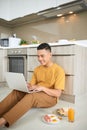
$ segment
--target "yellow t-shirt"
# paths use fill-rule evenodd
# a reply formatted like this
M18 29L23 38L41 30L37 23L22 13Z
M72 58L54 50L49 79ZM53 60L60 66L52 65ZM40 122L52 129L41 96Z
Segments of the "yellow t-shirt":
M54 63L52 66L48 67L43 66L41 65L36 68L35 68L31 81L30 80L31 85L33 85L37 84L39 87L39 85L49 88L59 89L64 90L65 84L65 73L63 69L58 65Z

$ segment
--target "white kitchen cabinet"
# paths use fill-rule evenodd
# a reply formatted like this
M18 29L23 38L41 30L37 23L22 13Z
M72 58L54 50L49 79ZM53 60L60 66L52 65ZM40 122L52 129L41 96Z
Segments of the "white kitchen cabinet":
M65 84L65 89L61 97L61 99L72 102L75 102L76 98L77 97L81 95L85 95L83 94L87 93L87 87L86 85L87 75L86 71L87 73L87 59L86 61L87 53L87 47L85 47L73 44L69 44L67 45L52 45L53 61L55 62L64 68L66 76L65 81L66 79ZM37 52L36 47L30 47L28 50L28 80L30 80L32 75L32 73L34 69L38 64L39 66L39 62L37 60Z
M22 1L18 0L15 0L11 1L13 0L8 1L2 0L4 1L0 2L0 8L1 6L0 10L1 14L0 12L0 17L6 20L11 20L16 18L21 17L35 13L46 9L51 8L56 6L56 0L43 0L45 1L41 0L37 0L39 1L31 0L33 1L27 0L25 3L25 0L20 0ZM4 14L4 10L6 7L6 11ZM10 9L10 14L9 12ZM10 3L10 7L9 5ZM18 5L20 6L17 6Z
M43 0L45 1L41 0L37 0L39 1L31 0L33 1L27 0L25 3L25 0L20 0L22 1L18 0L12 0L14 1L10 0L2 0L4 1L0 1L0 18L2 18L6 20L10 20L15 19L19 17L21 17L31 14L41 11L51 8L67 3L72 1L76 1L74 0ZM5 9L6 11L6 12L4 11ZM20 6L17 6L18 5Z
M56 0L56 3L58 6L64 4L75 1L77 0L63 0L59 1L61 0Z
M0 83L5 81L5 76L4 75L7 70L7 50L5 49L0 49Z

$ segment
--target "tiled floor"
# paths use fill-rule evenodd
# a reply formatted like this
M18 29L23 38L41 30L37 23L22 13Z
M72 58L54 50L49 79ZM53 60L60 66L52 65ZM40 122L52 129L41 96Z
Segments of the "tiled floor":
M19 129L23 130L27 129L25 130L45 130L43 129L48 130L86 130L87 128L87 111L86 113L87 109L87 95L86 95L82 97L77 100L76 104L71 104L71 103L60 100L58 104L54 107L47 109L41 109L43 108L37 109L32 109L28 112L20 119L14 124L8 128L5 127L1 128L0 129L1 130L19 130ZM50 124L47 124L42 121L42 116L49 113L53 113L57 108L64 107L69 107L69 106L74 108L75 110L75 119L74 123L72 123L68 122L68 121L67 117L63 117L63 119L58 122L59 123L54 125ZM12 90L10 90L6 87L0 87L0 102L8 93Z

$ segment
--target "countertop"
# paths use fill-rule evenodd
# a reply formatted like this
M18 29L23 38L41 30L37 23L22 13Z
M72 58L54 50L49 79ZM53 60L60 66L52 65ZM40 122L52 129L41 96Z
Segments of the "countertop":
M59 42L48 43L49 45L54 46L58 46L62 45L60 46L71 45L77 45L85 47L87 47L87 40L83 40L73 41L63 40L59 40ZM30 45L26 45L20 46L21 45L17 46L4 47L0 47L0 49L5 49L18 48L27 48L36 47L40 44L28 44Z

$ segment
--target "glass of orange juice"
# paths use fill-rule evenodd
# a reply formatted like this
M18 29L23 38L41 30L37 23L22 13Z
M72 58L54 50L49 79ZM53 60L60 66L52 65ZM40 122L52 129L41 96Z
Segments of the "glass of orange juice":
M68 111L68 121L70 122L74 122L75 114L75 112L73 108L69 108Z

